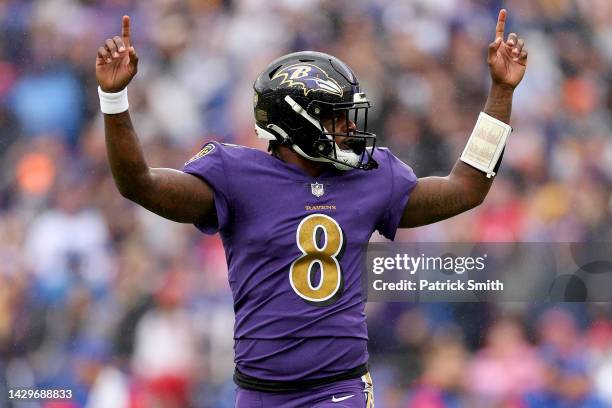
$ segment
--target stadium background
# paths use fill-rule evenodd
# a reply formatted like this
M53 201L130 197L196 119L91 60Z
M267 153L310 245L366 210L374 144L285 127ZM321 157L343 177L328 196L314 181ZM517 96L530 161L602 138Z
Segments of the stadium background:
M72 388L76 397L73 402L17 405L55 407L183 407L233 407L232 360L232 306L227 285L224 254L218 237L201 236L194 227L168 222L128 202L117 193L108 170L93 67L96 50L105 38L118 34L122 14L132 15L133 42L141 56L140 73L130 87L131 113L151 166L179 167L209 139L260 147L252 129L252 81L270 60L292 50L315 49L338 55L356 71L374 105L370 123L382 141L414 168L418 176L447 174L465 142L485 99L489 84L485 55L501 2L481 0L281 0L140 0L1 0L0 11L0 406L9 406L5 387ZM399 232L399 241L605 241L611 239L612 126L612 3L607 0L514 0L509 3L509 28L525 38L531 58L525 79L516 93L512 121L515 128L500 174L484 204L476 210L433 226ZM612 407L612 329L610 304L431 304L369 303L368 310L376 399L378 407Z

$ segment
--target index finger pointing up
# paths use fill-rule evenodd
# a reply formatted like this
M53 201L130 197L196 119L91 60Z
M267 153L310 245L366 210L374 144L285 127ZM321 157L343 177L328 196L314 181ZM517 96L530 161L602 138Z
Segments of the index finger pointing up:
M504 35L505 25L507 13L506 9L501 9L499 13L498 19L496 27L496 39L499 38L504 38Z
M130 40L130 17L126 15L124 15L122 21L122 33L121 35L123 38L125 45L129 48L130 43L129 38Z

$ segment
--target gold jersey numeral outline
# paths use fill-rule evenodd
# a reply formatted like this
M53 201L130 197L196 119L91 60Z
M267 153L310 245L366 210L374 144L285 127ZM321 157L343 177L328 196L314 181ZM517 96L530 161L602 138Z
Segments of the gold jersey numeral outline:
M344 283L342 270L339 261L343 254L345 242L343 231L338 223L332 218L324 214L313 214L304 218L300 223L296 231L296 243L303 255L296 259L291 265L289 273L290 284L296 294L308 303L318 306L325 306L333 303L342 295ZM312 285L312 276L315 264L319 266L321 275L318 285ZM321 248L318 244L320 233L324 238Z

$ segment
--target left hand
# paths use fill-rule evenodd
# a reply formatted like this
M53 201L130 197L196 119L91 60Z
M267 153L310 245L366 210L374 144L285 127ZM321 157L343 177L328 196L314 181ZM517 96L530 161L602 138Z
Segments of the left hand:
M504 34L507 11L503 9L500 10L496 27L496 38L489 46L487 60L494 85L510 86L513 90L521 81L526 71L528 53L524 48L524 40L518 37L516 33L511 33L504 42Z

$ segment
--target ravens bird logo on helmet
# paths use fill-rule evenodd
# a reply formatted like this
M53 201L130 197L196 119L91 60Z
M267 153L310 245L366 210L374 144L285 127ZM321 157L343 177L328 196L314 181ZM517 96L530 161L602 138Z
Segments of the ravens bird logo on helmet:
M343 91L339 84L327 74L324 70L317 66L312 64L294 64L280 70L275 73L271 80L282 79L279 86L298 87L302 88L304 92L304 96L308 96L309 93L315 91L327 92L342 97Z

